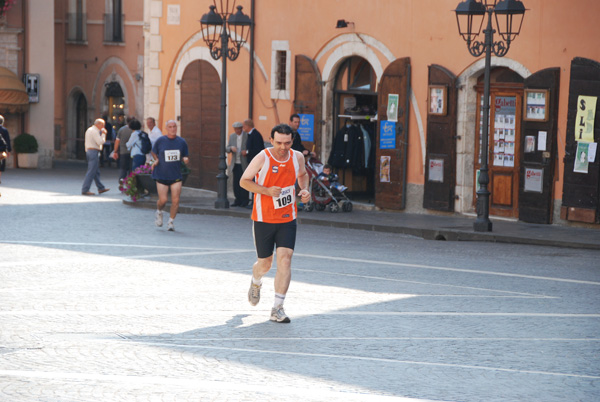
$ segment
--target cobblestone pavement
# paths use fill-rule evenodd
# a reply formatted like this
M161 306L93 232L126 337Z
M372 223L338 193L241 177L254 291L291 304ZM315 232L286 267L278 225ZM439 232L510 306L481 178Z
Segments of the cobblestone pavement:
M153 212L124 206L120 195L113 191L96 197L79 196L83 171L32 172L10 171L2 179L0 206L3 218L0 251L0 401L358 401L362 400L511 401L594 401L600 399L600 251L474 243L429 242L409 236L300 225L293 266L294 277L285 305L293 323L277 324L267 321L273 297L273 272L265 278L261 304L251 308L246 299L251 264L255 257L248 219L215 216L179 215L174 233L153 226ZM104 180L114 182L114 171L103 169Z

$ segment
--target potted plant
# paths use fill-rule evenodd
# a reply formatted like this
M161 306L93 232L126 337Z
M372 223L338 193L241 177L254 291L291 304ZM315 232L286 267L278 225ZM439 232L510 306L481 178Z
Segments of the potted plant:
M13 149L17 156L17 161L20 168L38 168L38 143L36 139L33 135L27 133L23 133L14 138L13 143Z

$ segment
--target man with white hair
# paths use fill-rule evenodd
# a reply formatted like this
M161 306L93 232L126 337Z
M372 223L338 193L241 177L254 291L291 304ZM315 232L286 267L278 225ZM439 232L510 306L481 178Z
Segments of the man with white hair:
M106 140L105 120L99 118L95 120L94 124L87 129L85 133L85 150L88 167L82 188L82 195L90 196L95 194L89 190L93 181L94 181L98 189L99 194L109 191L100 180L100 175L99 156L102 150L103 145Z
M167 226L168 231L174 231L174 220L178 211L179 201L183 183L183 177L181 172L182 162L189 163L187 142L177 134L177 123L173 120L168 120L166 126L167 134L159 138L154 144L151 152L154 160L152 167L153 170L152 177L156 182L158 195L157 208L155 215L155 225L159 227L163 226L163 209L167 202L169 189L171 192L171 198L170 217Z

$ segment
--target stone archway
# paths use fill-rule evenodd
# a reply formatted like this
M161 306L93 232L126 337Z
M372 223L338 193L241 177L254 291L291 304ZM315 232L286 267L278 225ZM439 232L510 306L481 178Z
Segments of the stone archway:
M477 120L476 112L477 94L475 88L478 78L483 74L485 66L485 60L481 59L471 65L460 74L457 79L458 94L457 107L457 135L462 141L457 141L456 158L456 189L455 193L458 197L455 203L455 211L461 213L474 212L473 203L473 194L474 156L473 151L475 144L475 135ZM524 78L530 77L531 73L525 66L514 60L504 57L491 57L491 68L506 67Z

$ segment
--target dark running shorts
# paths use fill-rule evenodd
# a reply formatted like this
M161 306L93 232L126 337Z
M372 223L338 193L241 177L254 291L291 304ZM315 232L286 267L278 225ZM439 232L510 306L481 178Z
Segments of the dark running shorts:
M156 183L157 182L164 185L169 186L178 182L181 182L181 179L173 180L162 180L156 179Z
M254 221L253 224L253 230L254 240L258 258L267 258L273 255L274 247L285 247L293 250L295 246L297 224L295 219L290 222L273 224L273 223L258 222Z

